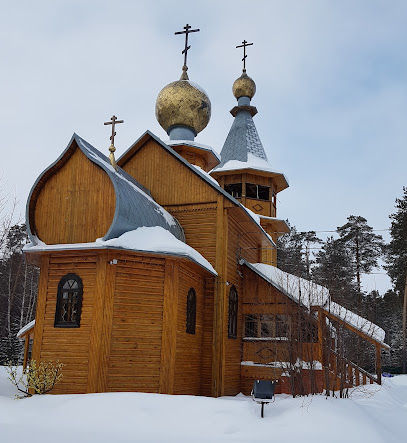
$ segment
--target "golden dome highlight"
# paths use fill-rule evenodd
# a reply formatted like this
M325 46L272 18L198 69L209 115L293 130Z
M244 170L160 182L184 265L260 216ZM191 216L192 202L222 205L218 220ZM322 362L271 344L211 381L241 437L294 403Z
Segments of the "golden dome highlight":
M237 79L235 81L233 85L233 93L236 99L244 96L248 97L252 99L256 92L256 87L255 83L252 78L247 75L245 69L241 76Z
M197 85L189 81L187 75L183 74L180 80L170 83L161 90L157 97L155 110L157 119L159 123L167 133L173 126L185 126L191 128L196 134L202 131L207 125L210 119L211 113L211 104L209 99L205 92Z

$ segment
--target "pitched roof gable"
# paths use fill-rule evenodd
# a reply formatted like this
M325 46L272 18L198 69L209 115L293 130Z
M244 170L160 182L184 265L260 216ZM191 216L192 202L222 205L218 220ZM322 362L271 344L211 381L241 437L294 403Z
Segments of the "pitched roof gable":
M252 218L245 207L237 200L228 193L221 187L217 183L213 178L207 176L207 174L192 165L173 149L165 143L149 130L147 130L143 135L126 150L124 154L120 156L116 163L120 166L123 167L128 160L150 139L153 139L160 146L184 165L191 171L198 176L225 198L244 211L252 221ZM269 236L261 226L254 221L254 222L269 243L274 244Z
M38 244L37 238L30 225L31 198L38 194L47 180L55 171L60 169L69 159L76 147L92 162L104 170L109 177L114 187L116 201L114 217L109 229L102 239L107 240L118 237L124 233L145 226L160 226L172 233L177 239L185 241L183 231L176 219L151 198L149 191L123 170L119 168L115 171L107 157L83 139L74 133L67 147L56 161L47 168L38 178L32 188L28 199L26 213L28 235L33 244Z

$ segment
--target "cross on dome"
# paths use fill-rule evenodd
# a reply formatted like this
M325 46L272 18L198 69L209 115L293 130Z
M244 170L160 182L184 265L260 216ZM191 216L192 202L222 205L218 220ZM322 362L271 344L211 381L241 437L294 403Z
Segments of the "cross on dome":
M240 48L243 47L244 55L242 59L243 63L243 72L246 72L246 68L245 63L247 57L246 52L246 47L249 46L253 45L253 43L249 43L245 40L244 40L241 45L236 46L236 48Z
M184 26L184 31L175 32L175 35L185 34L185 46L182 52L183 55L184 53L184 61L183 70L186 74L187 66L187 53L191 46L188 46L188 37L189 33L195 32L199 32L201 30L199 29L195 29L193 30L189 24L186 24L186 26Z

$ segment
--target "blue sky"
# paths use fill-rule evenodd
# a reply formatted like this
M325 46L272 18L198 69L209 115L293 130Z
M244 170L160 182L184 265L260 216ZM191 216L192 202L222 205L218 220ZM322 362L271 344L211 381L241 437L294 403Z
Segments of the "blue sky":
M394 211L395 198L402 196L402 186L406 185L407 93L407 62L406 41L407 3L403 1L318 1L314 0L214 1L39 1L9 2L2 5L0 93L0 116L3 149L0 172L4 189L15 192L20 201L19 210L22 214L28 193L37 176L57 158L75 131L101 151L109 147L109 129L102 125L113 113L126 122L117 129L117 155L122 154L147 128L165 140L167 136L155 120L154 107L157 94L164 85L179 78L181 72L183 39L173 34L187 23L202 30L190 38L189 78L204 88L212 101L212 119L208 126L195 140L220 150L232 123L229 111L236 103L230 88L241 71L241 53L234 48L244 39L255 43L248 49L247 72L257 83L257 92L252 101L259 111L255 123L271 164L289 178L290 188L279 194L278 217L287 218L300 230L332 230L345 223L348 215L362 215L375 230L389 228L388 215ZM384 289L388 283L381 275L366 282L366 289Z

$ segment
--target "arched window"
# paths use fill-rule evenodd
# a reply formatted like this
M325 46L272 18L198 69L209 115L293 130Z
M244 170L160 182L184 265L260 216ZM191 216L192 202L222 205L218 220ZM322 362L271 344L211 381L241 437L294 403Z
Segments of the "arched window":
M83 284L81 278L75 274L68 274L61 278L58 286L56 310L54 327L64 327L71 328L80 327L80 321L83 292Z
M190 334L195 334L196 318L196 293L194 289L190 288L188 292L187 299L187 309L186 328L186 332Z
M238 309L238 296L237 291L234 285L230 288L229 297L229 304L228 327L228 338L233 338L233 339L237 338L237 331Z

